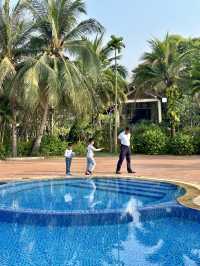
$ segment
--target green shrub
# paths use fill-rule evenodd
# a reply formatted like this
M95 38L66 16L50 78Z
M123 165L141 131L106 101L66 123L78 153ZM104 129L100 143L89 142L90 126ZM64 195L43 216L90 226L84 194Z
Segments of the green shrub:
M32 146L32 142L28 141L30 142L23 141L19 141L17 147L18 145L18 149L17 153L18 151L18 156L29 156L31 153Z
M67 147L68 143L59 139L58 137L52 136L44 136L42 140L41 147L40 146L40 151L41 155L51 156L55 156L64 155L64 152Z
M105 147L105 149L109 150L110 145L109 128L109 120L108 116L100 115L101 127L99 123L94 124L89 121L82 121L76 120L70 130L68 136L67 140L70 142L75 143L87 143L87 142L92 136L95 140L95 145L99 147Z
M170 153L177 155L191 155L195 153L194 142L194 137L190 135L187 135L183 133L178 133L175 137L171 138L169 142L169 149Z
M75 120L75 121L69 132L68 137L68 141L71 142L75 143L87 141L89 139L87 138L93 137L96 130L87 120Z
M154 129L149 129L144 132L141 137L140 146L141 144L140 150L141 148L141 153L148 154L163 154L166 152L166 148L167 138L166 136L161 129L157 128L152 128Z
M86 154L86 144L81 142L77 142L79 143L73 144L73 152L75 152L76 157L78 155L82 155L82 156Z
M0 145L0 160L5 159L6 155L6 151L5 147L1 144Z
M199 126L196 126L192 127L187 127L183 128L182 133L187 134L185 135L200 136L200 127Z
M194 127L188 127L183 129L183 133L185 133L187 135L193 136L193 139L194 151L196 154L200 154L200 127L198 126Z
M165 133L158 125L147 123L141 123L136 126L133 131L131 144L132 142L132 148L136 153L149 154L162 154L166 153L167 147L167 137Z
M200 135L195 135L193 139L194 150L196 154L200 154Z

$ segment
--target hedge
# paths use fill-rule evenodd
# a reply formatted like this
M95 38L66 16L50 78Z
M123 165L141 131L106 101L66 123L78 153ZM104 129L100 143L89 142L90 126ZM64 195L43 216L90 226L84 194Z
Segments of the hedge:
M178 133L175 137L171 138L169 144L169 150L171 154L178 155L191 155L195 153L194 141L194 137L190 135L187 135L183 133Z
M136 153L149 154L165 154L167 149L167 137L165 133L160 128L156 127L154 127L144 130L144 132L141 131L140 134L135 134L133 138L132 139L132 146Z

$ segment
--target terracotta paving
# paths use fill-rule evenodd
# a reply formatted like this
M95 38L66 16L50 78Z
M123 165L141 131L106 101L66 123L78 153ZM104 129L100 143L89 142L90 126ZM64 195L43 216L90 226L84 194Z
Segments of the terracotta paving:
M134 167L137 172L137 176L147 177L159 179L170 179L176 181L181 181L200 185L200 156L186 156L182 157L176 156L133 156L132 160ZM63 158L57 159L41 160L37 161L33 160L29 161L0 161L0 179L9 179L34 178L63 177L65 173L65 164ZM99 176L114 175L117 157L100 157L96 158L97 164L95 174ZM72 165L72 172L74 175L83 176L85 168L85 158L74 158ZM124 175L128 175L126 173L125 165L124 164L122 171Z

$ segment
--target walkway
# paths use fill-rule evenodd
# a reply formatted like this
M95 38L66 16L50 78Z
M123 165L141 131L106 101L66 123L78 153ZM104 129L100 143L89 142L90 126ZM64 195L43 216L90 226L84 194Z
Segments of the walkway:
M132 159L137 172L137 176L148 177L162 179L170 179L176 181L181 181L193 183L200 184L200 156L186 156L182 157L174 156L134 156ZM27 161L0 161L0 179L11 179L51 177L64 177L65 165L63 159L49 159L51 160ZM114 175L114 173L117 157L104 157L102 158L96 158L97 164L95 174L99 176ZM73 162L72 167L72 171L74 175L79 175L83 176L85 169L85 158L76 158ZM122 170L124 175L126 175L126 171L125 166Z

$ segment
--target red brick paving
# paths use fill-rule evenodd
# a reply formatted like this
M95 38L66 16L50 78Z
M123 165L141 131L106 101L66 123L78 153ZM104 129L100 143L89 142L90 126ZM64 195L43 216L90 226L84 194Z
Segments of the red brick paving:
M200 184L200 156L186 156L182 157L176 156L133 156L132 160L134 167L137 172L137 176L141 176L165 179L169 179L194 183ZM52 177L57 176L63 177L65 172L65 164L63 159L48 159L50 160L28 161L0 161L0 179L31 178L48 177ZM100 157L96 158L97 164L95 174L99 176L104 175L114 175L117 157ZM85 170L85 158L74 158L72 165L72 170L73 174L78 175L83 175ZM122 171L125 176L126 174L126 170L124 164Z

